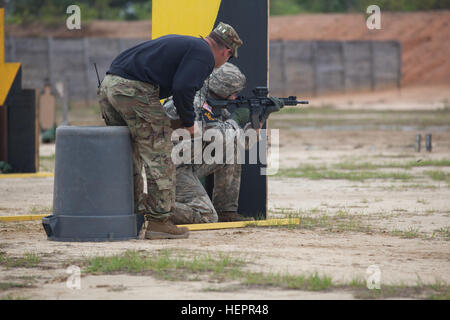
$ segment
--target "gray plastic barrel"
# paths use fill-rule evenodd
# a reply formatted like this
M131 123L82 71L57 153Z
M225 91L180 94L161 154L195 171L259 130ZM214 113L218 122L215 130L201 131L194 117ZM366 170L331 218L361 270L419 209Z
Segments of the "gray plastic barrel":
M55 170L54 183L53 214L42 219L43 226L47 234L49 240L64 241L110 241L136 239L143 221L135 217L133 199L133 184L132 151L128 127L113 126L105 127L91 127L59 126L56 131Z

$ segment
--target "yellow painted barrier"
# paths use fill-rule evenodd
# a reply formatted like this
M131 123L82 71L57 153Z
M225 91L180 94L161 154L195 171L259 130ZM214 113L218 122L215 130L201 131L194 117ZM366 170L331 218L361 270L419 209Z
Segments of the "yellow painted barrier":
M26 221L39 220L49 215L50 214L41 214L37 215L24 215L4 216L0 216L0 222L15 222Z
M177 225L180 227L187 227L191 231L214 230L222 229L239 228L254 226L274 226L293 225L301 223L299 218L289 218L287 219L273 219L250 221L228 222L209 223L199 224L195 224ZM0 216L0 222L19 222L28 221L39 220L49 215L50 214L39 214L35 215L24 215L4 216Z
M187 227L190 231L211 230L223 229L234 228L240 228L252 226L273 226L292 225L301 223L299 218L289 218L287 219L273 219L250 221L226 222L211 223L197 224L193 224L177 225L180 227Z
M39 172L35 173L16 173L4 174L0 174L0 179L17 178L36 178L49 177L53 177L54 175L54 173L50 172Z

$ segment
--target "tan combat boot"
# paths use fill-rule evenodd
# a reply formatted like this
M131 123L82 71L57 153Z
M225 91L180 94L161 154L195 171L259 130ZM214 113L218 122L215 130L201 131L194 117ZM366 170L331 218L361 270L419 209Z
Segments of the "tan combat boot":
M168 219L164 220L156 220L150 219L148 223L145 234L145 239L183 239L189 237L189 229L185 227L178 227L174 224Z
M245 221L254 221L254 218L250 217L246 217L239 214L235 212L227 211L223 212L219 212L218 215L218 221L221 222L226 222Z

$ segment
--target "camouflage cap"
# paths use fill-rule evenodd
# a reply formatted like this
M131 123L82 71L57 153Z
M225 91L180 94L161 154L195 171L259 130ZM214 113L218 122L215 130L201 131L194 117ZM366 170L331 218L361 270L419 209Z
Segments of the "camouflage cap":
M221 97L226 98L232 95L241 91L245 88L246 82L246 78L244 74L240 71L238 67L232 64L227 62L219 68L215 69L209 78L209 90Z
M216 28L211 32L212 35L216 35L219 37L214 37L214 40L218 40L222 42L227 47L232 50L233 56L237 58L238 54L237 50L243 43L236 31L235 32L234 28L229 25L222 22L220 22Z

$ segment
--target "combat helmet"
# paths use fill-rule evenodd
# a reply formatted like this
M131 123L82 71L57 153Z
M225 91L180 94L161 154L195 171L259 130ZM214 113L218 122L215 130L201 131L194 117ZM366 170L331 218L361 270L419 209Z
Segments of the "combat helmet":
M232 95L241 91L245 88L246 82L246 78L244 74L240 71L238 67L228 62L219 68L215 69L209 78L209 90L220 97L227 98Z

